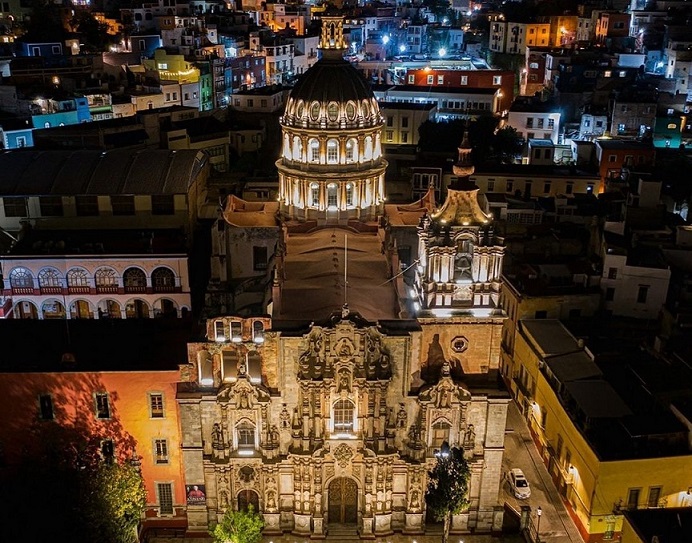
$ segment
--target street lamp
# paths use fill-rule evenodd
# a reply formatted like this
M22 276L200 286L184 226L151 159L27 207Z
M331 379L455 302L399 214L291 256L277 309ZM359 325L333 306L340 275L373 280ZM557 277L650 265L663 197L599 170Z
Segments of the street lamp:
M536 512L537 514L537 518L536 539L536 543L540 543L540 522L542 514L542 510L540 506L539 505Z

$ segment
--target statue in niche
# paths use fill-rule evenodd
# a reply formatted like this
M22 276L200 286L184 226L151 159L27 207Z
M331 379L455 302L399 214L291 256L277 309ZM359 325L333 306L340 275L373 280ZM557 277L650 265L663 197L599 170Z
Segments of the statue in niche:
M342 391L351 392L350 379L349 373L346 369L339 372L339 380L337 392L341 392Z
M228 508L229 502L228 493L225 491L221 491L219 494L219 500L220 508L224 510Z
M212 448L216 450L220 450L224 448L223 439L223 435L221 427L219 423L214 423L212 429Z
M248 390L242 389L239 394L239 407L242 409L249 409L250 407L250 402Z
M352 355L353 351L353 346L351 342L348 338L343 337L339 340L338 340L335 346L335 351L339 357L348 357Z
M280 441L280 434L277 426L273 425L271 428L270 433L270 443L275 446L278 446Z
M409 444L413 446L417 446L420 442L422 434L421 428L416 424L410 426L408 434Z
M322 365L320 360L321 344L321 337L317 334L313 334L308 339L308 348L299 358L299 364L301 376L305 378L310 377L319 377L321 374L321 369ZM320 375L314 375L316 369Z
M473 424L469 424L465 433L464 440L464 449L473 449L475 445L475 439L476 435L475 430Z
M276 509L276 493L272 490L267 493L267 510L272 511Z
M437 404L439 408L447 408L451 407L451 395L450 390L446 389L442 389L438 396L438 404Z
M399 410L397 414L397 418L396 425L397 428L405 428L407 421L407 414L404 403L399 403Z
M409 505L409 508L414 511L418 510L420 506L420 494L418 490L417 489L413 489L411 493L411 497Z
M280 415L281 427L284 428L290 428L290 415L287 409L287 404L283 403L282 408Z

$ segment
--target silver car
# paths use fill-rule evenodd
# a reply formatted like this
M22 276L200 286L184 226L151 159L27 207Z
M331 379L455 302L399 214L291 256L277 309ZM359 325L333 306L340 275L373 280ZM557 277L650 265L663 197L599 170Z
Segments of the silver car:
M508 473L508 481L513 494L519 499L525 499L530 497L531 493L530 486L522 470L518 468L513 468Z

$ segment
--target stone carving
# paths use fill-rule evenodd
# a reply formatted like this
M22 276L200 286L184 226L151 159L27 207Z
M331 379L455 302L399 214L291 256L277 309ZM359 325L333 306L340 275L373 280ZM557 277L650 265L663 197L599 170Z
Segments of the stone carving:
M353 449L344 443L343 443L336 447L333 454L338 463L340 467L344 468L347 466L354 454Z
M399 410L397 414L396 425L397 428L405 428L407 423L407 414L404 403L399 403Z
M475 439L476 435L474 426L473 424L469 424L466 430L464 437L464 442L463 447L468 450L475 448Z
M322 377L323 363L321 358L322 344L322 339L319 331L313 331L308 337L308 348L299 358L300 377L306 379Z
M220 423L214 423L212 429L212 448L215 450L220 450L224 449L223 434Z
M276 511L277 507L276 498L276 493L273 489L267 492L266 507L267 512L272 512Z
M350 376L350 372L346 369L342 369L339 373L338 392L346 391L347 392L351 392Z
M409 427L408 437L409 439L409 446L413 448L421 448L422 446L421 439L422 435L422 431L419 425L414 424Z
M344 358L345 357L351 357L355 350L353 342L349 338L343 337L337 341L334 350L337 356Z
M287 408L287 404L283 403L282 408L280 415L281 426L284 430L290 428L290 421L291 417L289 412Z
M409 508L412 512L416 512L420 510L420 493L418 489L413 489L410 495Z
M275 425L273 425L269 433L269 439L270 445L275 447L279 445L280 439L280 435L278 427Z

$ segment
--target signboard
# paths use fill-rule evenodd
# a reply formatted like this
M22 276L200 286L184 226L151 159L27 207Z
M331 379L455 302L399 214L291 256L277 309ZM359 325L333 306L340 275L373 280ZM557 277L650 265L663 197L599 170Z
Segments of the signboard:
M201 485L186 485L186 489L187 505L206 505L206 492L205 485L199 484Z

